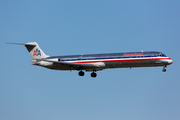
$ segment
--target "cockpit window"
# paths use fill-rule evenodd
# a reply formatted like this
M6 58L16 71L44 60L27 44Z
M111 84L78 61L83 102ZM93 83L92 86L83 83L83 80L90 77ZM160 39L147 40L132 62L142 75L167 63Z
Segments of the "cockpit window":
M156 56L160 57L166 57L166 55L161 53L158 53L160 54Z

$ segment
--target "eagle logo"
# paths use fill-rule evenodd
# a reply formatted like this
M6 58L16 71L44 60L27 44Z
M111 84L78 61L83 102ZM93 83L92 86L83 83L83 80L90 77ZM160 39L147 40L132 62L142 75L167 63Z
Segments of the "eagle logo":
M34 49L33 56L41 56L41 54L40 50L36 49L35 51Z

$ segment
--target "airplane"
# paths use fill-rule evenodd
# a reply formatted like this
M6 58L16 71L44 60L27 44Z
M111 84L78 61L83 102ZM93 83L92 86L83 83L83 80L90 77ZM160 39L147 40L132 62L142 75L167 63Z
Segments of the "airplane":
M58 56L50 56L45 54L36 42L30 42L25 44L19 43L6 43L8 44L12 44L21 45L25 46L32 57L33 59L31 62L32 65L35 65L43 67L54 70L71 70L69 71L75 70L79 71L79 76L84 76L85 74L84 70L85 71L91 71L91 77L95 78L97 76L96 72L101 70L113 68L122 68L143 67L152 67L163 66L163 72L166 72L166 67L174 62L173 61L173 60L161 52L154 51L142 52L113 53L101 54L94 54L78 55Z

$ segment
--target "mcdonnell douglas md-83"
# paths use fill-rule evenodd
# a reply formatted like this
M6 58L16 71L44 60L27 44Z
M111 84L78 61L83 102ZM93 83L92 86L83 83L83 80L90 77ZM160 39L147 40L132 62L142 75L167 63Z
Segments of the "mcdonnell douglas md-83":
M173 60L164 54L160 52L155 51L143 52L138 52L118 53L98 54L77 55L65 56L52 56L46 55L38 45L36 42L31 42L23 44L19 43L9 43L7 44L12 44L23 45L26 47L33 59L31 62L32 65L42 66L43 67L55 70L75 70L79 71L79 76L84 76L85 73L82 71L92 71L91 76L91 77L95 77L98 75L94 72L101 70L111 68L122 68L143 67L150 67L163 66L163 72L167 72L165 68L169 65L173 63Z

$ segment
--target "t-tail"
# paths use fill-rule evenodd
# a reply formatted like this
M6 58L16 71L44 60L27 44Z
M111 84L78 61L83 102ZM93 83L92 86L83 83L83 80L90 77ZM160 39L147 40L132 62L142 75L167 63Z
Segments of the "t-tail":
M46 55L42 50L37 43L38 42L31 42L29 43L24 43L26 44L18 43L6 43L9 44L24 45L27 49L30 54L34 60L45 58L50 56L48 55Z

